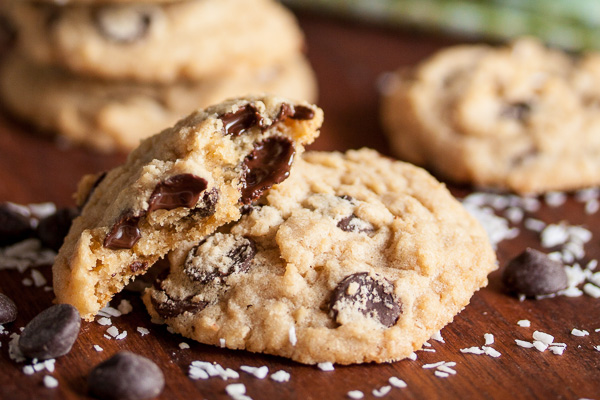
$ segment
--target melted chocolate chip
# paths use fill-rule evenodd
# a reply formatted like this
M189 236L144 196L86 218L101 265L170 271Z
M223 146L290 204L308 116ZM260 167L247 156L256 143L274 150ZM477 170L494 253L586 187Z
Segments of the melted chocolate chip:
M167 301L157 301L153 295L151 299L152 304L157 313L164 319L175 317L185 312L196 313L202 311L209 303L204 301L198 302L193 302L191 296L181 300L175 300L171 298L167 295Z
M264 191L270 188L270 187L283 181L288 177L295 153L293 143L288 139L283 137L273 136L256 145L252 153L246 157L243 163L244 171L242 178L242 204L248 204L260 197Z
M149 205L148 212L160 209L164 209L169 210L181 207L194 208L201 194L207 187L207 180L192 174L181 174L173 176L158 184L156 186L148 201Z
M197 205L193 210L194 215L204 218L211 216L216 212L216 205L219 199L219 192L217 188L214 188L209 191L205 192L200 201Z
M27 324L20 337L19 342L19 348L26 357L35 358L42 360L54 358L67 354L71 349L78 336L80 325L80 315L76 308L68 304L57 304L43 311L35 317Z
M373 227L369 223L365 222L353 214L349 216L342 219L338 222L337 227L341 229L346 232L352 232L371 233L374 231Z
M148 268L148 264L147 262L143 262L135 261L129 265L129 268L132 273L136 273L136 272L141 270L145 270Z
M114 250L121 249L129 249L133 247L141 237L141 233L138 226L139 218L134 216L129 213L124 213L116 224L115 223L103 243L104 247Z
M37 228L37 236L42 241L43 245L56 251L60 249L69 230L73 220L79 215L79 210L76 208L63 208L58 210L53 214L41 220Z
M263 119L259 112L251 105L244 105L234 112L227 113L219 117L222 121L226 135L240 136L253 127L258 126L262 127Z
M30 224L29 217L21 213L17 206L15 206L10 203L0 203L0 246L6 246L23 240L33 235L33 231Z
M507 289L513 293L525 295L529 297L555 293L568 287L568 279L563 265L561 262L550 259L547 255L539 251L529 248L527 248L524 252L509 262L503 272L502 280Z
M343 323L357 311L370 318L377 319L383 326L390 327L394 325L402 312L401 306L393 295L394 285L385 279L376 279L372 277L366 272L349 275L343 279L334 290L329 304L330 314L334 320L339 323Z
M129 44L143 39L148 33L152 20L152 14L147 10L113 6L104 6L94 9L93 16L93 22L102 36L110 41L122 44Z
M505 118L516 119L514 120L522 121L526 120L529 116L532 110L531 104L524 102L516 102L506 106L501 112L501 116Z
M247 272L256 253L256 247L255 243L252 239L236 235L216 233L203 241L195 247L190 250L184 264L184 271L192 280L204 283L208 283L216 279L221 279L226 277L235 273L243 273ZM214 251L217 246L221 248L221 251Z
M17 308L14 302L9 297L2 293L0 293L0 324L3 324L13 322L17 317Z
M88 390L91 395L102 400L141 400L154 398L162 392L165 382L163 373L155 363L148 359L139 355L126 351L121 351L113 356L109 359L97 365L90 373L88 377Z
M308 120L314 118L315 112L310 108L305 106L299 105L295 106L287 103L283 103L275 121L283 121L288 118L299 120Z

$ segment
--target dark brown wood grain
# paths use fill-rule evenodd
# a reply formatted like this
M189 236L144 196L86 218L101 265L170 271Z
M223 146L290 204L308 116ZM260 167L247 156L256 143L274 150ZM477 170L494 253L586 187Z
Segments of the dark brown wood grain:
M59 380L59 388L47 389L42 384L43 372L28 376L22 373L23 364L16 364L8 358L8 335L0 335L0 399L86 399L86 377L91 367L121 349L127 349L155 360L166 375L166 386L161 399L211 399L228 398L223 388L230 383L217 378L195 381L188 378L187 371L192 360L213 361L238 370L240 365L268 366L271 372L282 369L292 374L289 383L277 383L268 379L260 380L240 371L240 379L253 399L342 399L351 390L362 390L367 398L373 398L372 390L387 384L388 377L396 376L408 382L407 389L394 389L384 398L423 399L559 399L600 398L600 353L591 346L600 344L600 308L600 301L589 296L520 301L504 293L500 281L500 271L490 275L490 285L474 295L471 303L442 333L446 343L431 341L434 352L418 352L418 360L378 365L374 364L338 367L332 372L325 372L281 358L206 346L167 332L165 326L152 325L136 293L121 293L112 303L115 307L122 298L130 299L135 310L130 314L112 320L119 329L129 332L125 340L108 340L103 337L107 327L83 321L81 333L72 351L56 361L56 370L52 375ZM311 148L322 150L341 150L368 146L390 155L378 122L378 97L375 85L380 74L403 65L412 65L442 47L458 43L458 39L435 37L413 32L393 30L310 15L299 15L307 37L309 56L317 72L320 88L320 104L325 111L325 122L321 137ZM122 162L125 155L101 155L82 149L61 147L51 140L34 134L32 129L5 116L0 116L0 199L23 203L52 201L61 206L73 205L71 196L81 175L106 170ZM54 295L39 288L24 287L21 282L31 273L2 270L0 274L0 290L15 300L19 308L19 319L6 327L11 333L16 331L51 303ZM565 221L591 229L595 236L588 245L585 261L600 257L600 213L589 216L571 196L565 205L555 208L546 206L530 216L554 223ZM517 347L513 339L530 340L534 330L546 331L568 346L563 356ZM540 248L539 237L526 230L518 238L500 243L498 254L501 267L527 246ZM495 334L494 348L502 354L500 358L460 353L460 348L484 345L483 333ZM422 364L443 361L456 361L457 376L437 378L431 369L422 369ZM576 337L569 334L573 328L589 330L590 336ZM530 319L532 328L522 328L515 324L522 319ZM456 195L465 196L470 189L450 187ZM152 334L141 337L136 327L146 327ZM39 268L50 280L50 267ZM182 351L178 346L184 340L190 347ZM94 343L100 345L104 352L93 350Z

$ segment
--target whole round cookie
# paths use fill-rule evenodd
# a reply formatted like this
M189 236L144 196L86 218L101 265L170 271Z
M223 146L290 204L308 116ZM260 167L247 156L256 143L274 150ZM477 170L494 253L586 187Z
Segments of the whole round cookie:
M54 133L66 141L84 145L105 152L118 150L128 151L136 147L142 139L172 125L179 119L197 108L211 105L230 97L263 92L272 93L290 98L311 101L316 99L316 81L312 69L303 56L298 56L282 64L242 71L229 75L217 76L193 83L189 82L166 85L148 85L129 82L110 82L102 80L80 78L57 68L44 68L28 62L21 57L7 57L0 69L0 99L5 107L15 115L41 129L41 133Z
M161 4L137 3L59 6L19 0L12 2L3 0L5 14L12 19L18 32L16 47L22 54L41 64L58 65L83 75L121 80L126 79L157 83L173 82L179 80L198 80L218 74L225 74L240 69L253 69L282 62L297 55L303 48L303 36L293 15L275 0L188 0Z
M311 143L318 135L323 116L322 111L315 106L272 96L237 98L195 112L178 122L175 126L145 140L128 157L124 164L104 174L83 177L76 196L82 212L73 222L53 266L53 283L57 302L73 304L85 319L90 319L136 275L141 275L160 258L186 240L199 240L219 227L240 217L239 209L257 200L271 187L287 179L295 159L303 150L303 145Z
M432 169L439 176L458 182L467 182L479 186L503 188L522 193L537 193L555 190L571 190L600 183L600 69L600 55L594 53L577 57L547 48L533 39L522 39L504 47L473 45L458 46L441 51L411 70L400 70L389 79L383 87L382 120L393 149L399 157Z
M364 149L345 153L307 152L302 161L297 163L288 180L270 191L264 199L246 210L242 218L198 242L181 243L169 256L170 270L145 292L143 299L152 317L162 319L178 333L204 343L288 357L303 363L335 362L340 364L395 361L409 356L467 305L474 292L487 284L487 274L496 268L495 255L483 229L452 196L444 186L419 167L383 157L373 150Z

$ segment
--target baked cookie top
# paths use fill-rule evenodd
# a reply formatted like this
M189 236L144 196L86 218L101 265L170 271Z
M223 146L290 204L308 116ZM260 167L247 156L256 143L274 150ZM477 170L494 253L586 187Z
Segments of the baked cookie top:
M268 188L285 180L297 155L303 151L303 145L312 142L318 134L323 117L321 109L307 103L298 103L282 98L261 96L235 99L193 113L170 128L145 140L129 156L125 164L98 176L87 176L82 179L77 195L78 204L82 206L81 215L75 219L53 266L54 286L57 302L74 304L84 318L91 319L133 276L145 273L148 267L184 240L199 240L220 226L240 218L240 208L259 199Z
M394 151L399 157L430 168L442 177L455 181L508 189L521 193L537 193L554 190L571 190L600 183L600 113L600 55L593 53L576 57L544 46L536 40L524 38L504 47L474 45L453 47L438 53L411 70L398 71L383 89L382 119Z
M169 255L170 270L144 293L144 301L151 315L164 321L178 333L205 343L288 357L303 363L334 362L343 364L399 360L411 354L466 306L474 292L487 284L487 274L496 268L496 259L483 228L467 213L442 184L418 167L383 157L373 150L364 149L345 153L307 152L284 183L272 189L260 202L248 208L242 218L201 241L182 243Z
M62 6L18 0L3 0L0 9L13 23L18 32L16 47L21 53L41 64L57 65L83 75L122 80L127 79L154 83L201 79L218 74L232 73L237 69L252 69L281 62L301 52L304 40L293 14L275 0L193 0L162 3L133 2L114 4L79 4L75 2Z

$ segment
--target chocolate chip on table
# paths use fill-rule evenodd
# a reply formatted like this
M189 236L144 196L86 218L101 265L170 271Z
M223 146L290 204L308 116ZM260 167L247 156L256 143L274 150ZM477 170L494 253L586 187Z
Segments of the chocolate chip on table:
M112 250L123 249L129 249L133 247L141 237L141 233L138 224L140 217L136 217L129 213L124 213L118 221L114 224L104 241L103 246Z
M111 41L122 44L129 44L143 39L147 35L154 16L147 10L141 8L112 6L103 6L94 9L93 16L93 22L102 36Z
M33 235L33 231L30 222L29 217L19 212L18 207L6 202L4 203L0 203L0 246L4 246L19 242Z
M152 304L156 312L164 319L175 317L186 312L195 313L202 311L209 303L204 301L195 302L191 300L192 296L184 299L178 300L170 298L165 292L161 292L166 296L166 300L162 301L158 300L153 296L151 299Z
M281 183L288 177L295 153L294 144L288 139L283 137L275 136L267 139L262 142L257 144L251 154L249 154L243 162L244 172L241 180L242 184L242 204L248 204L260 197L264 191L268 189L275 184Z
M164 376L160 368L152 361L142 356L126 351L121 351L105 361L97 365L90 373L88 377L88 390L91 395L103 400L141 400L154 398L162 392L165 383Z
M402 312L401 306L393 294L394 289L394 285L384 278L376 279L370 276L367 272L351 274L344 278L337 286L334 290L329 304L330 314L335 321L339 323L343 323L344 319L341 315L350 315L356 312L359 312L367 317L377 319L383 326L390 327L394 325Z
M61 247L73 221L79 214L78 208L63 208L58 210L53 214L41 220L40 221L37 228L37 237L41 240L43 245L56 251Z
M181 207L194 208L199 199L201 194L207 187L207 180L192 174L180 174L168 178L164 181L157 184L148 201L149 205L148 212L160 209L170 210Z
M191 280L203 283L208 283L216 279L224 278L235 273L242 273L247 272L253 259L256 254L256 247L255 243L252 239L231 234L224 234L218 233L204 240L189 251L184 264L184 272L188 275ZM216 251L215 246L221 246L221 252Z
M240 107L234 112L227 113L220 116L224 127L225 135L240 136L250 129L256 126L262 127L263 119L259 112L251 105L245 105Z
M0 324L3 324L13 322L17 317L17 308L15 304L9 297L2 293L0 293Z
M568 287L568 279L563 265L560 261L553 260L543 253L535 249L527 248L526 250L507 264L503 272L502 280L506 288L513 293L530 297L555 293Z
M24 356L31 358L36 358L42 360L59 357L68 353L71 349L78 335L80 328L80 315L76 308L68 304L57 304L43 311L35 317L27 324L20 337L19 342L19 347Z

